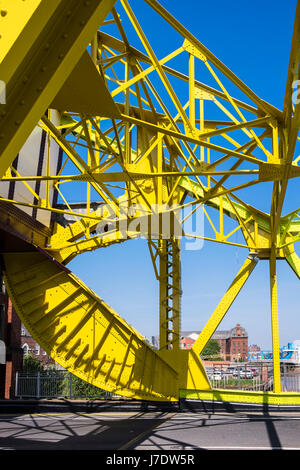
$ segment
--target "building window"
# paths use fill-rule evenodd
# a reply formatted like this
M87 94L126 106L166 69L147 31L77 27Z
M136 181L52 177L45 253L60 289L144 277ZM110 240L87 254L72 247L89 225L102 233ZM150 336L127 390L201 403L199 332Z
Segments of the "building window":
M27 344L25 343L23 346L23 351L24 355L28 355L29 352L29 348Z
M40 347L36 342L35 347L35 354L38 355L40 354Z

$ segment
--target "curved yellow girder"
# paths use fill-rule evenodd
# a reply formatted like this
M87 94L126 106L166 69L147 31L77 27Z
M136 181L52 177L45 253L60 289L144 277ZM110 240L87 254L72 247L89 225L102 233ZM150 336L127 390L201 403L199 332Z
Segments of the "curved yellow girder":
M5 283L18 314L24 324L47 353L61 365L79 377L100 388L122 395L147 400L174 400L178 398L178 373L167 363L148 345L143 341L143 337L130 325L125 322L119 315L66 268L42 253L19 253L4 255L5 269Z

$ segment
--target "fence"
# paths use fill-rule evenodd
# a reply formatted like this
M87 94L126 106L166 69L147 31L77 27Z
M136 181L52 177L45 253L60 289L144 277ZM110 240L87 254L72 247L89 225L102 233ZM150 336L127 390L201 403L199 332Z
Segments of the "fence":
M231 365L223 365L220 361L220 364L205 368L212 387L217 388L244 390L263 391L273 391L274 384L273 367L272 363L251 364L250 362ZM299 368L289 364L283 364L281 367L281 379L282 391L292 392L300 392L300 373Z
M118 396L87 383L67 371L46 371L44 372L17 372L16 377L16 391L15 393L17 398L67 398L74 399L79 398L110 399ZM272 364L258 364L254 365L250 363L228 366L221 363L212 367L206 367L206 371L211 384L213 388L261 391L273 391L273 368ZM300 373L299 368L287 364L281 365L281 377L282 391L291 392L300 392Z
M109 399L115 396L111 393L98 388L86 382L66 371L46 371L44 372L30 372L32 373L20 372L16 372L16 398L68 398L73 399L80 398Z
M300 373L299 369L295 369L285 364L282 369L282 376L281 380L282 388L283 391L295 392L299 392L300 390Z

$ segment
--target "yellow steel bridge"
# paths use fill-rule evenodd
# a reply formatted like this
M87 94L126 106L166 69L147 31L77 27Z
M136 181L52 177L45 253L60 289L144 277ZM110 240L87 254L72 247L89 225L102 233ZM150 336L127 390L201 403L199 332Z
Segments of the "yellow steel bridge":
M0 73L1 85L0 126L0 215L2 268L6 286L18 315L37 342L61 365L89 383L124 396L143 400L176 401L181 397L255 403L300 404L300 394L281 392L276 262L283 258L300 278L300 261L293 247L300 237L299 209L282 214L289 179L300 177L296 147L300 122L300 106L293 98L293 82L299 79L300 21L300 3L297 7L282 111L260 97L155 0L144 0L145 14L151 10L157 19L157 31L172 27L177 38L164 58L152 47L131 0L0 0ZM269 262L274 380L274 392L237 392L213 389L199 356L253 271L259 258ZM80 254L119 243L145 236L159 288L159 349L154 351L140 334L68 269L67 264ZM183 236L247 249L247 257L190 351L180 350L181 296L180 248ZM268 213L240 199L239 190L270 183L274 185ZM184 223L200 210L211 229L208 235L187 233ZM81 203L75 207L70 201L70 194L77 194ZM201 71L210 77L209 85L201 81ZM241 232L243 241L238 244L234 235Z

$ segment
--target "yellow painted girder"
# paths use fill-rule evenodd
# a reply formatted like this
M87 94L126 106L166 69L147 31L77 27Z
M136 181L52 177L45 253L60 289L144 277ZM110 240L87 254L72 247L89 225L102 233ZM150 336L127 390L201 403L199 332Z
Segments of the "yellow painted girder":
M154 351L139 333L65 267L43 253L27 253L3 254L4 264L4 276L6 287L21 320L35 339L47 353L61 365L75 375L100 388L128 397L139 399L165 401L178 400L180 388L210 390L210 384L199 356L190 351L177 350L175 355L170 351Z
M127 240L128 235L116 230L111 233L100 236L91 236L78 241L72 242L66 242L64 245L63 243L58 246L54 247L48 247L47 252L57 260L62 263L67 264L75 257L83 253L110 246L114 244L121 243ZM133 239L139 236L139 234L130 233L130 238Z
M286 392L282 393L270 392L249 391L218 389L214 389L209 391L205 390L182 389L180 392L180 397L184 399L209 401L233 403L253 404L262 405L274 405L276 406L289 405L300 406L300 397L299 393L293 392Z
M274 393L281 393L281 385L280 362L279 335L278 307L277 277L276 260L276 248L274 245L271 250L269 262L270 280L270 290L271 312L272 336L273 365L274 385Z
M300 3L298 0L296 9L291 49L289 63L286 85L283 111L284 121L284 127L281 133L279 144L281 151L281 157L284 165L284 169L279 187L276 182L274 184L271 211L272 221L273 225L272 230L272 243L275 243L275 241L280 223L280 219L283 207L289 180L291 174L293 161L300 125L300 104L298 99L294 106L292 96L293 90L292 83L294 79L298 78L300 62L299 52L300 38Z
M6 287L21 320L44 350L56 361L75 375L103 389L132 398L155 400L174 400L178 398L178 373L148 345L144 341L141 335L80 281L77 277L63 266L40 253L17 253L15 254L4 254L4 276ZM105 275L105 266L102 273Z
M3 0L5 15L0 15L0 26L4 25L6 35L0 38L6 53L0 64L0 76L6 85L6 104L1 107L0 118L0 177L4 175L5 171L9 167L38 121L57 94L76 65L95 32L113 7L115 0L58 0L35 2L26 10L25 21L14 20L20 13L18 9L21 0Z
M181 52L181 47L162 60L157 59L126 0L121 1L147 51L150 68L129 79L130 62L125 60L125 82L113 93L125 92L125 104L120 107L123 115L112 114L122 119L126 129L125 146L118 140L118 152L105 141L108 152L114 155L119 163L124 152L126 157L123 173L95 174L91 167L91 161L95 164L93 145L97 146L96 132L89 133L93 119L78 126L84 133L89 153L88 165L63 140L59 131L43 117L44 124L82 174L77 178L87 182L90 191L90 182L107 203L110 199L110 195L103 183L111 180L139 184L140 178L146 179L150 202L172 200L174 188L178 186L179 196L185 191L220 211L220 232L216 231L216 241L224 242L228 236L224 233L223 214L229 215L239 222L249 248L259 248L270 261L273 341L278 343L276 257L283 255L299 277L299 259L293 251L293 242L288 225L281 221L280 214L288 178L299 176L299 169L290 165L298 130L288 125L288 144L283 165L279 163L278 131L282 121L283 114L257 96L198 41L194 38L154 0L145 0L190 42L186 48L192 56L208 59L258 106L257 115L268 114L246 123L239 109L238 101L232 98L223 87L221 95L214 91L211 97L220 96L233 105L244 122L238 122L224 106L214 100L235 124L218 130L216 126L204 128L203 96L209 90L195 83L193 58L190 63L189 88L189 119L186 113L187 106L180 103L166 76L171 69L165 66L165 61ZM144 343L141 336L63 266L39 253L31 254L4 254L6 283L22 321L49 354L65 367L80 377L104 389L130 397L163 400L176 400L180 395L180 391L205 390L213 394L199 355L255 267L255 259L247 259L199 337L191 351L174 350L155 352ZM259 164L259 169L251 173L259 175L259 181L283 181L283 191L279 195L280 203L270 216L244 204L236 203L231 192L254 183L247 183L228 190L222 183L229 175L245 174L237 169L241 161ZM180 119L170 117L169 128L165 127L167 120L158 121L149 111L146 118L141 106L134 118L130 112L128 86L147 78L149 70L156 70L176 107L187 132L183 134L176 130L176 124ZM87 200L88 215L63 230L60 226L50 241L49 250L57 260L67 262L77 254L114 243L116 232L99 237L91 237L90 232L101 218L90 214L90 196ZM248 146L247 154L226 132L249 127L255 143L264 150L261 141L253 132L252 126L267 127L273 137L273 149L272 164L267 164L252 156ZM201 147L201 160L204 160L204 147L226 154L220 160L238 156L239 161L228 173L216 171L214 166L200 166L184 175L184 171L191 163L193 152L189 147L190 142ZM158 138L155 146L136 167L131 163L132 151L128 143L132 124L143 134L145 128ZM63 108L72 101L63 87L60 96L54 93L57 69L46 84L47 92L44 97L42 87L34 103L23 101L25 117L37 116L38 105L55 97ZM181 171L176 168L162 169L163 135L185 161L185 168ZM18 40L26 37L26 24L40 4L38 0L16 26ZM221 134L238 149L231 151L204 140ZM36 52L35 40L41 47L42 29L37 24L26 52ZM208 194L198 177L197 184L188 177L201 175L208 176L216 184ZM197 96L201 101L200 132L195 132L194 101ZM68 53L73 60L63 64L62 68L67 76L77 62L71 45ZM141 53L131 49L122 35L123 59L126 50L142 60ZM280 391L280 371L275 357L275 392ZM278 235L274 225L274 218L280 230L281 243L292 245L280 251L281 244L274 244ZM169 193L163 181L166 177L178 180ZM44 12L44 24L54 22L54 11ZM13 111L7 118L7 130L15 129L8 120L17 117L17 109L10 107ZM21 142L26 133L24 128L22 133L12 132L12 141ZM189 158L179 152L179 140L189 151ZM83 2L66 0L65 4L76 6L70 17ZM149 143L142 134L138 145L147 147ZM217 184L212 178L219 173L224 176ZM84 49L83 35L87 33L82 22L85 31L77 45ZM56 0L50 6L59 9L62 2ZM114 1L103 0L101 4L108 8ZM179 260L172 274L179 276ZM16 55L16 67L22 66L20 56ZM76 21L70 31L76 39ZM299 107L292 121L299 122ZM77 85L84 73L80 72L76 77ZM16 47L11 43L4 58L9 57L9 49ZM111 104L110 97L106 95L109 110ZM141 97L138 91L135 95L141 104ZM144 194L141 189L138 197L141 201ZM119 200L111 198L117 208ZM278 351L278 344L274 345L275 356ZM6 136L2 135L1 144L5 143ZM179 313L179 297L175 302ZM3 168L9 160L2 159ZM114 12L115 21L120 25L118 18ZM124 201L130 192L127 187ZM178 323L175 328L178 342ZM109 39L116 45L117 39ZM154 163L156 172L150 169ZM77 106L78 101L69 106Z
M124 53L127 47L124 42L114 37L107 34L102 31L98 31L98 36L100 40L101 44L109 46L120 53ZM221 91L196 80L195 81L195 88L201 90L206 93L216 96L227 101L228 99L225 94ZM161 64L164 71L167 74L178 78L184 82L189 82L189 77L181 72L163 64ZM151 64L151 59L145 54L139 50L129 45L129 50L132 55L138 60L147 64ZM232 98L237 105L241 108L246 110L255 115L257 114L257 109L254 107L242 101L235 98Z
M298 255L294 250L293 247L289 248L284 250L285 254L285 258L288 263L292 269L299 279L300 279L300 259Z
M214 65L233 83L261 109L267 114L270 114L276 117L280 120L282 120L282 112L260 98L241 80L237 76L197 39L175 18L158 2L155 0L145 0L149 5L177 31L187 40Z
M194 137L190 134L184 134L180 132L144 121L121 113L121 117L123 121L128 122L134 124L138 126L147 128L155 132L168 135L176 139L180 139L184 142L188 142L203 146L204 147L228 155L241 158L252 163L258 164L262 161L257 158L234 150L230 150L218 145L202 140L201 136L198 138Z
M220 302L208 321L195 342L192 347L194 354L200 355L205 346L211 337L226 314L228 310L237 296L252 272L257 263L257 260L252 258L247 258L246 260L228 289Z
M276 181L282 179L284 169L284 165L263 163L260 163L258 170L216 170L203 168L203 170L187 171L183 172L177 171L151 172L141 171L136 170L123 172L105 172L91 171L77 175L47 176L22 176L18 174L15 176L5 176L0 180L4 182L11 181L35 181L42 180L47 181L51 180L56 181L62 180L69 181L83 181L90 182L94 181L98 183L117 182L127 182L133 180L153 179L161 177L169 178L181 176L183 178L195 176L209 176L232 175L240 175L242 176L257 175L260 182L269 181ZM295 178L300 176L300 168L297 166L292 166L290 174L290 178ZM230 190L235 191L234 188Z
M71 111L75 113L87 114L95 116L103 116L111 118L118 118L120 113L107 88L103 78L94 64L87 50L81 56L77 64L52 102L50 108L67 111Z

